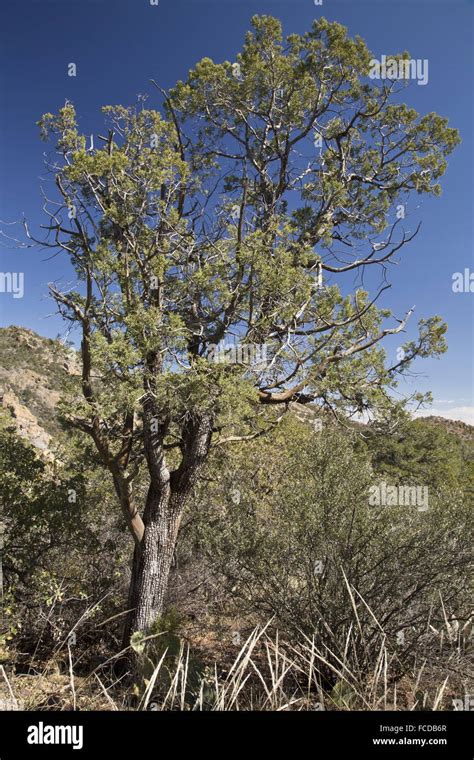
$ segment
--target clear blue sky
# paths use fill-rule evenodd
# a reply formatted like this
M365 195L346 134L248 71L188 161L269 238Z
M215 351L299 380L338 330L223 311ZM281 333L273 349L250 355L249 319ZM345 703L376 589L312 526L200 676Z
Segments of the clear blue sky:
M452 293L452 273L474 268L472 257L473 225L473 0L350 1L324 0L323 6L315 6L313 0L159 0L159 6L151 6L149 0L3 0L0 15L0 119L0 220L11 222L25 214L34 229L42 221L39 189L44 145L40 141L35 123L44 112L57 110L66 98L74 102L84 132L101 132L100 107L105 104L132 104L139 93L150 93L150 106L155 96L149 80L154 77L165 89L186 76L188 71L201 57L234 61L253 13L270 14L281 18L286 33L303 32L320 16L339 21L364 38L376 57L408 50L412 57L429 60L429 80L426 87L413 83L405 91L405 101L422 113L436 110L461 131L462 143L451 156L440 199L413 198L423 225L418 238L405 249L400 265L390 272L393 286L385 303L400 316L416 303L416 318L440 313L449 324L449 351L442 359L417 362L416 388L433 391L436 411L472 422L473 398L473 293ZM0 271L25 273L25 295L15 300L10 293L0 293L0 325L18 324L52 338L65 329L47 295L47 281L74 279L64 258L47 259L48 252L11 250L2 241ZM71 61L77 64L77 78L67 77L67 66ZM411 381L405 388L409 392L415 387ZM3 229L14 235L14 226ZM395 353L396 344L387 348Z

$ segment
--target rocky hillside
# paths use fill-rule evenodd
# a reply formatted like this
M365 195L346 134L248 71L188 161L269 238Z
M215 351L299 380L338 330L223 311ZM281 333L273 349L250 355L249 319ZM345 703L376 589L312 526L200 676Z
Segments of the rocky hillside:
M472 440L474 433L474 427L459 420L453 420L438 416L429 416L422 419L434 425L439 425L445 428L448 433L451 433L462 439L468 440Z
M38 448L44 451L48 450L53 436L59 429L56 413L56 407L64 386L64 379L79 375L79 366L75 351L56 340L44 338L26 328L11 326L7 328L0 328L0 404L11 416L20 435L26 438Z

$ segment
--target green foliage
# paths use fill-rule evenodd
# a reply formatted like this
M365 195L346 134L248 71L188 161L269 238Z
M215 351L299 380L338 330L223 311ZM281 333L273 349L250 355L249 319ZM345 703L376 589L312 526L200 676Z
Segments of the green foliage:
M385 433L378 433L376 427L370 428L367 443L373 454L373 465L376 473L394 483L422 483L439 492L448 489L456 493L462 483L463 461L461 441L441 427L436 427L421 419L411 422L406 422L394 430L390 436Z
M77 438L69 436L67 448L58 447L62 460L49 461L41 458L32 446L18 436L8 416L2 414L0 430L0 515L6 527L4 548L2 553L5 597L4 620L8 641L14 639L22 652L36 645L41 638L41 648L47 648L65 641L69 632L84 614L83 624L94 617L100 597L108 596L107 609L114 611L114 603L121 603L119 581L124 568L126 545L116 522L111 520L107 508L110 498L96 463L88 461L88 452L78 446ZM76 632L78 638L84 634L82 628Z
M227 592L240 612L258 616L263 623L275 615L275 625L297 637L302 633L314 638L318 646L342 658L350 626L358 663L374 663L378 652L380 629L386 637L387 646L400 663L406 662L426 630L427 618L435 627L444 625L443 603L448 617L468 618L470 590L465 585L472 559L472 518L456 479L459 468L458 452L450 436L451 450L447 449L445 436L418 422L407 425L402 444L376 437L371 443L377 474L373 471L369 449L363 444L329 425L316 435L300 429L299 425L279 431L285 440L273 437L253 448L246 460L238 458L238 469L233 471L230 461L220 462L220 478L201 495L200 518L194 535L198 547L207 554L209 561L227 581ZM388 483L410 483L429 487L429 509L423 512L414 506L370 506L369 487L385 478ZM405 637L401 645L397 638L401 631ZM448 458L441 468L443 453ZM404 452L411 457L405 463Z
M384 265L411 236L392 220L396 204L406 204L410 192L437 194L447 157L459 141L458 132L437 114L420 115L395 99L397 82L368 80L371 53L361 38L350 39L344 27L321 18L303 35L292 34L284 41L280 21L268 16L255 16L236 61L216 63L206 57L163 98L163 113L146 107L142 97L137 107L106 106L102 109L109 132L93 147L79 130L74 104L67 102L57 115L45 114L39 122L43 139L55 139L59 155L56 182L62 207L54 216L63 219L56 231L63 250L67 250L82 286L63 295L52 288L62 316L86 330L82 359L89 366L86 404L76 397L68 399L69 419L84 431L96 417L114 452L124 444L117 433L130 413L142 414L143 390L151 387L170 446L180 441L184 419L217 405L219 429L225 423L235 427L248 418L247 400L277 389L295 393L304 389L322 404L344 414L371 409L383 417L394 403L391 391L415 359L445 352L444 326L439 317L419 320L419 338L406 342L404 360L389 368L379 342L403 328L385 326L393 314L376 306L374 298L361 289L343 296L344 286L330 279L369 264ZM233 338L244 344L266 345L269 353L269 367L217 366L205 359L214 345ZM338 267L333 247L346 243L349 264ZM323 289L315 283L318 266L326 277ZM139 462L140 441L131 450L131 461ZM389 228L384 242L377 237Z

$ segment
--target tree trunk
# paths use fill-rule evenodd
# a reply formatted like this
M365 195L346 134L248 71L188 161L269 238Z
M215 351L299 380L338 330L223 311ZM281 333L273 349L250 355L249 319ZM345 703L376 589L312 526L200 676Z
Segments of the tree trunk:
M175 549L184 503L180 504L172 496L169 489L159 495L150 488L144 515L145 530L141 545L135 548L130 585L128 604L129 613L124 632L124 646L128 646L132 634L137 631L146 632L157 618L163 614L170 570Z
M144 531L141 541L135 548L129 591L128 604L129 613L124 627L123 644L124 649L129 646L131 637L134 632L146 632L157 618L163 614L171 566L176 546L179 528L186 501L197 479L200 470L208 454L212 432L212 415L208 414L190 422L188 427L186 444L182 462L179 468L170 475L162 459L160 467L153 471L157 476L149 488L143 517Z

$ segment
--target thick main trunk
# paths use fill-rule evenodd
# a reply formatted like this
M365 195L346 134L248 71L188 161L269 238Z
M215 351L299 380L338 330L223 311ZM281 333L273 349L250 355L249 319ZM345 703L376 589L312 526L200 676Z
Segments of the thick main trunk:
M158 495L150 488L144 516L145 529L141 545L136 547L134 553L128 601L129 614L125 625L123 643L125 647L129 645L131 635L137 631L146 632L157 618L163 614L170 571L177 540L178 532L184 506L184 501L173 498L169 490Z

